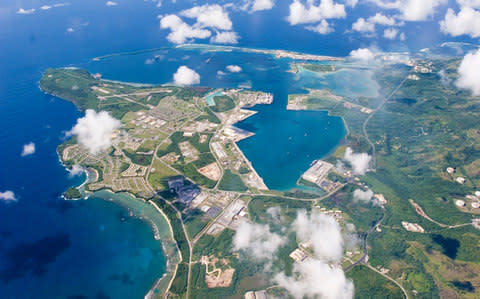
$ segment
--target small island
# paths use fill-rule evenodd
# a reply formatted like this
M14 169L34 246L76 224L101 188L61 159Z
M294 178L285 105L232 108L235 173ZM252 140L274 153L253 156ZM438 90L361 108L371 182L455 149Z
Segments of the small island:
M82 195L78 188L74 187L70 187L63 195L66 199L78 199L82 197Z

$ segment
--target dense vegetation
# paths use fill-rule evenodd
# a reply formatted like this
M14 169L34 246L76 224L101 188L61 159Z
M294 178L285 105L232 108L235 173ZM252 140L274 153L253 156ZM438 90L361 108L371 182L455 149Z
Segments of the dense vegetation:
M77 199L81 197L82 196L80 192L77 188L73 187L71 187L64 193L64 197L67 199Z
M405 298L400 288L394 284L394 283L371 270L364 265L355 267L345 274L353 280L355 288L355 298L358 299L382 298L391 299L397 298L400 299Z

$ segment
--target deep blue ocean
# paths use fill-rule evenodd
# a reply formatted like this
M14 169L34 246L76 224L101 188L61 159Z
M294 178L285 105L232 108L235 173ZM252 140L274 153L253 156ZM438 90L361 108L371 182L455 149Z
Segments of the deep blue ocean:
M0 192L8 190L15 192L18 202L0 203L0 298L141 298L165 271L165 261L160 242L156 241L149 226L113 203L95 198L77 201L63 201L59 195L70 186L81 184L83 177L70 178L58 159L56 148L64 139L64 132L70 129L82 114L70 103L42 93L36 84L47 67L77 66L102 73L105 78L144 83L169 83L179 65L188 65L201 75L201 85L216 87L236 87L244 83L256 89L274 93L275 99L273 105L254 107L261 112L238 125L253 132L257 135L238 144L271 188L286 190L294 186L296 180L312 161L325 155L342 139L345 132L340 119L328 116L326 112L294 112L285 110L288 93L301 92L304 86L317 87L316 77L299 78L286 71L289 65L265 55L238 53L212 53L197 51L165 50L131 56L120 56L95 62L91 58L106 54L172 46L164 39L168 32L160 30L157 18L159 14L173 13L193 5L191 1L165 1L160 9L151 1L120 0L117 7L107 7L104 2L91 0L71 1L69 5L44 11L39 9L42 5L58 3L53 1L34 1L3 0L0 4ZM437 22L406 25L407 42L378 41L344 33L352 22L339 20L336 33L323 36L305 30L300 26L292 27L285 20L288 10L288 1L278 1L274 10L252 14L242 12L230 13L235 29L241 37L239 46L292 50L324 55L343 56L360 47L375 46L383 50L416 50L443 42L445 38L438 33ZM218 78L216 72L230 64L239 64L244 72ZM36 144L36 153L30 156L21 157L22 146L30 141ZM31 15L15 14L20 7L38 9ZM373 13L374 9L368 6L359 9L354 13L360 15ZM144 64L156 54L166 57L152 64ZM348 92L372 92L360 89ZM68 33L66 28L73 28L74 32Z

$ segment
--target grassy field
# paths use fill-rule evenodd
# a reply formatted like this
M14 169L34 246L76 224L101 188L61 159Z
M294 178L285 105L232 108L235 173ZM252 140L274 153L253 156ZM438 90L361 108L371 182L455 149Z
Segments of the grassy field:
M170 177L177 175L177 173L175 172L158 159L153 160L152 170L148 177L148 181L151 186L156 190L162 190L168 188L168 184L167 179Z
M243 182L239 175L232 173L231 170L225 170L222 178L219 183L218 188L222 190L231 191L243 192L247 190L248 189L244 183Z
M355 297L353 298L360 299L380 298L391 299L403 299L404 295L399 287L389 280L365 266L361 265L353 268L345 274L347 277L353 280L355 288Z

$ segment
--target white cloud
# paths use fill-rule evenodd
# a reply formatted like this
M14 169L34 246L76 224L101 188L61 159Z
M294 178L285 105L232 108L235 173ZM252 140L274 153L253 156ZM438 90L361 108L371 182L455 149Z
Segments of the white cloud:
M321 22L314 26L310 26L304 27L308 30L324 35L324 34L328 34L334 31L334 30L326 20L321 20Z
M32 142L29 143L24 145L23 148L21 155L22 157L34 154L36 150L35 144Z
M293 224L293 228L296 232L297 239L304 243L310 243L315 257L306 260L300 263L295 263L293 269L293 275L289 277L282 273L275 275L274 281L284 288L295 298L326 298L330 299L349 298L353 297L354 290L353 283L345 277L343 270L338 264L342 258L347 237L347 242L355 240L341 233L341 228L337 221L331 216L313 211L309 216L305 210L299 211L296 219Z
M459 78L455 83L457 87L470 90L474 96L480 96L480 50L475 51L477 52L472 53L468 53L463 59L458 69Z
M258 11L269 10L273 8L274 6L274 1L272 0L254 0L252 5L251 10L253 12Z
M224 44L237 44L240 37L239 36L236 32L230 31L225 31L221 32L217 32L215 36L213 36L210 40L211 43Z
M75 30L71 27L69 27L69 29L68 27L66 31L69 33L73 33Z
M17 201L17 197L16 199L14 192L10 191L11 190L7 190L3 192L0 192L0 200L8 202Z
M173 77L174 79L174 83L181 86L186 86L190 85L199 84L200 82L200 76L198 73L191 69L186 66L180 66L177 70Z
M355 60L366 61L370 61L374 59L375 57L374 53L369 49L367 48L359 48L359 49L351 51L350 53L350 57Z
M399 26L404 24L400 23L397 23L393 17L389 17L384 15L380 13L378 13L373 16L369 17L368 19L360 18L352 25L352 29L359 32L364 33L374 33L375 31L375 26L376 24L384 26Z
M119 4L117 2L111 1L107 1L106 4L106 6L116 6Z
M361 189L356 189L353 193L353 200L356 201L360 201L368 203L369 202L374 202L374 204L378 204L378 201L372 200L374 195L373 191L369 189L365 191Z
M287 19L291 25L306 24L314 24L326 19L342 18L346 18L345 6L341 4L334 3L333 0L320 0L320 4L316 5L314 0L308 0L306 4L304 4L299 0L295 0L290 4L289 9L290 13Z
M231 30L233 26L228 13L222 6L216 4L214 5L210 5L196 6L186 10L181 11L180 15L187 18L195 19L195 23L192 25L186 23L178 16L173 14L159 17L161 19L160 26L163 29L170 29L171 33L166 37L171 43L181 44L194 39L203 39L211 37L210 42L212 43L231 44L237 44L240 37L237 33ZM212 37L212 31L210 30L216 31L216 35Z
M78 165L73 165L73 166L69 171L69 176L72 177L77 176L83 173L84 173L85 169L82 166Z
M286 243L286 238L271 232L268 225L264 225L256 224L245 221L239 225L233 239L233 250L237 251L241 250L246 252L250 256L257 260L268 259L272 258L280 246Z
M226 75L226 73L220 70L217 71L217 76L220 77L221 77L225 75Z
M480 8L480 0L457 0L457 2L463 9L463 7Z
M369 22L363 18L361 16L354 24L353 22L352 28L355 32L356 31L364 33L373 33L375 30L375 24L371 22Z
M283 273L278 274L274 277L274 281L284 288L296 299L309 298L340 299L348 299L353 298L354 288L352 281L346 278L342 269L337 266L331 266L319 260L312 259L299 263L295 263L293 269L293 276L288 277Z
M452 81L444 69L443 69L439 71L438 74L439 75L441 84L445 86L449 85L451 82Z
M167 37L168 40L173 43L180 44L184 43L188 40L197 38L202 40L211 36L211 32L208 30L199 28L195 28L182 21L178 16L174 15L168 15L161 18L160 25L161 29L170 29L171 31Z
M463 7L457 15L455 13L451 8L448 9L444 19L440 23L441 31L452 36L468 35L473 38L480 37L480 12L469 7Z
M242 68L240 66L236 65L229 65L225 68L230 72L233 73L237 73L242 71Z
M408 21L424 21L428 19L434 15L438 7L442 6L448 2L448 0L367 0L370 2L374 3L378 6L384 9L392 9L396 10L400 12L399 18Z
M52 6L48 5L44 5L39 8L42 10L48 10L52 8Z
M313 251L317 258L327 263L334 263L339 261L343 255L343 249L344 243L340 225L338 223L333 217L319 212L312 212L309 216L306 211L303 210L298 212L297 217L293 224L293 226L299 240L304 243L311 242Z
M67 134L67 136L76 135L80 144L88 149L91 154L96 154L107 149L111 146L111 135L114 130L120 128L122 124L120 121L112 117L105 111L97 112L88 108L84 117L78 119L76 124Z
M345 152L344 159L346 161L350 163L352 167L355 174L361 175L365 174L369 166L372 157L366 153L354 153L352 149L348 147Z
M388 39L393 40L397 37L398 33L398 30L394 28L388 28L384 30L384 38Z
M196 23L194 26L202 28L208 27L223 30L232 30L232 23L227 12L225 11L223 7L217 4L213 5L208 5L198 6L182 11L180 15L190 18L196 19Z
M376 13L375 15L369 18L369 21L373 22L374 24L378 24L388 26L393 26L397 23L393 17L389 17L384 15L380 13Z
M345 3L347 6L355 8L354 7L357 5L358 1L359 0L346 0Z
M266 212L267 214L271 219L274 223L278 224L284 221L284 217L281 214L281 208L278 206L275 206L267 208Z
M19 8L17 12L17 14L21 14L25 15L32 14L36 11L35 10L34 8L30 9L27 9Z

